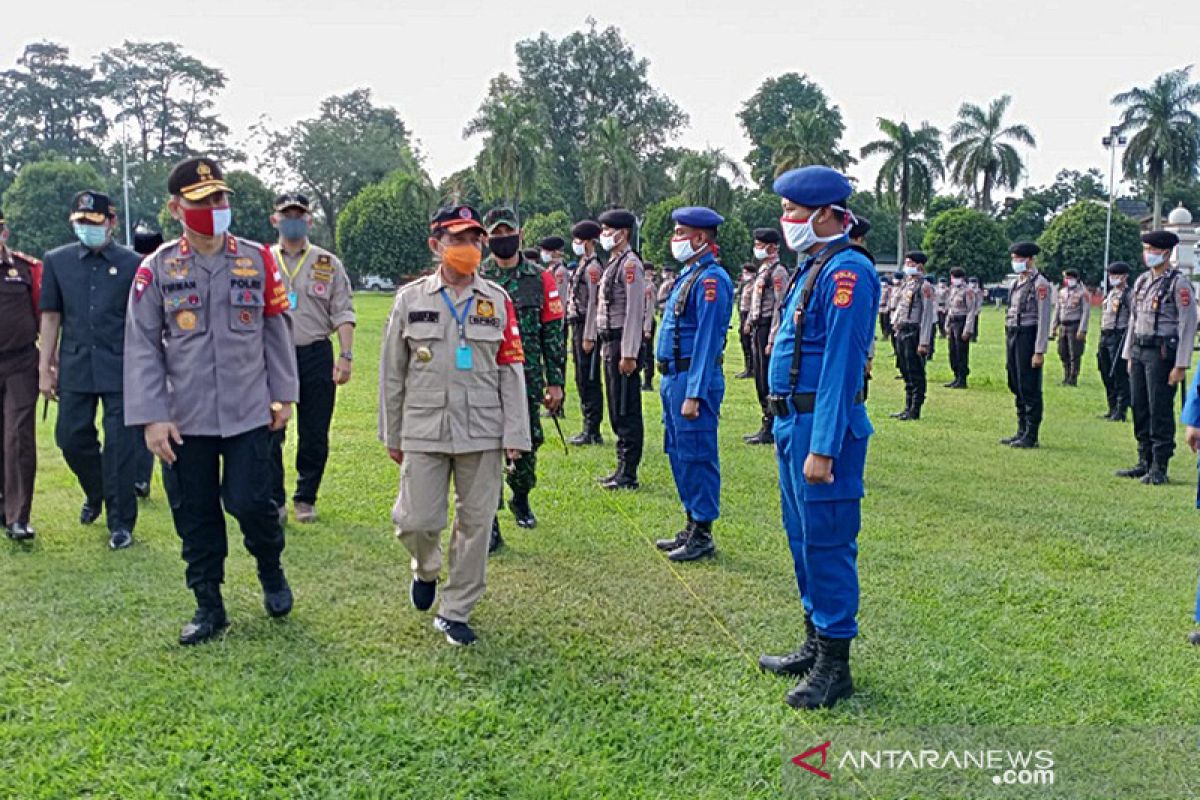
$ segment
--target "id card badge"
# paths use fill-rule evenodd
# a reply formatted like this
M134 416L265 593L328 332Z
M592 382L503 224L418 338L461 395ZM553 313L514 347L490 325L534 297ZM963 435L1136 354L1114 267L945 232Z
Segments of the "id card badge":
M294 310L298 307L298 297L297 293L293 291L288 291L288 297L289 307Z
M464 371L473 369L473 356L471 348L466 345L461 345L457 347L455 356L456 368Z

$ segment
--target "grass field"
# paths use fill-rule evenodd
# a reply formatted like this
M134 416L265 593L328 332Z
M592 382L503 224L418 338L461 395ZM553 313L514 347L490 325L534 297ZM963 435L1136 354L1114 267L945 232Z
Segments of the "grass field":
M501 517L509 547L489 565L489 589L472 620L483 641L472 649L451 648L408 603L408 559L389 526L398 473L375 437L377 352L388 297L360 295L356 374L339 399L319 524L290 527L285 563L296 594L296 611L284 622L266 619L250 558L233 535L225 595L234 626L221 641L185 651L174 640L194 607L158 479L130 551L109 553L102 524L86 529L75 522L82 497L52 441L52 421L40 424L41 458L33 546L0 545L0 798L778 798L785 743L814 738L822 725L1183 725L1195 722L1200 703L1196 650L1186 645L1197 575L1194 459L1180 446L1168 486L1153 488L1111 476L1136 456L1130 427L1096 419L1105 410L1092 335L1079 388L1060 388L1057 356L1049 355L1042 449L1022 452L996 445L1016 424L1003 373L1002 318L987 311L968 392L949 391L945 344L939 341L924 420L903 424L887 417L901 406L902 386L882 357L868 403L874 423L860 550L863 602L854 665L858 694L833 711L801 715L781 703L789 684L757 673L757 653L790 648L801 634L800 610L779 511L773 454L740 442L758 423L751 382L730 380L721 432L725 486L716 560L672 569L651 543L677 529L680 513L661 444L658 396L646 394L647 452L639 493L611 495L593 484L613 463L611 447L563 451L549 427L533 503L542 524L534 531L518 531L507 512ZM567 436L579 430L578 401L569 393ZM730 376L742 365L735 345L724 368Z

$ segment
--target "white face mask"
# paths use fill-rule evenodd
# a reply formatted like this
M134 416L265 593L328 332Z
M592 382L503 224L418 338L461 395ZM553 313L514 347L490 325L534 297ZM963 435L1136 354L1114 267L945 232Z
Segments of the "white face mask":
M685 263L696 255L696 251L690 239L679 239L673 238L670 243L673 258L681 263Z
M616 245L616 236L613 234L602 234L599 238L601 246L607 251L611 251L615 249Z
M812 225L813 219L818 212L814 212L805 222L799 222L786 217L781 217L780 221L784 232L786 242L789 248L799 253L805 253L812 247L817 244L834 241L844 235L844 231L836 235L827 237L820 237L815 234ZM843 211L840 207L833 206L829 208L839 211Z
M1143 257L1146 265L1150 268L1155 268L1161 265L1165 262L1166 258L1165 254L1145 252Z
M764 248L760 248L756 247L753 251L755 259L762 261L768 258L769 252Z
M903 271L906 276L915 276L919 273L919 269L915 266L906 265L903 267Z
M1077 284L1077 280L1073 278L1067 278L1065 281L1065 285L1069 288L1074 288Z
M951 277L951 285L955 287L959 287L963 285L963 278Z
M540 255L542 263L549 264L552 259L552 254L545 251L541 251L541 257Z
M574 241L572 244L572 249L576 256L583 256L586 251L585 246L582 242Z
M1023 260L1012 260L1011 265L1011 271L1017 275L1024 273L1028 267L1028 262Z

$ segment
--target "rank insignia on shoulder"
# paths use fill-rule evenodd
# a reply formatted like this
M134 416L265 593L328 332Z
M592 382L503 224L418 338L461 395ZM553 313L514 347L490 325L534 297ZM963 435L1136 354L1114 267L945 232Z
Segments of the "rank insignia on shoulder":
M485 318L490 318L495 316L495 308L493 303L488 300L479 300L477 307L478 316Z

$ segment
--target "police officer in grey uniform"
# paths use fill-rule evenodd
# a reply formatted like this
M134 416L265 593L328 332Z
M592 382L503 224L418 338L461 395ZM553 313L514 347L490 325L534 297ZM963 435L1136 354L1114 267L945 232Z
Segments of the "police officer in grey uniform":
M1001 444L1020 449L1036 448L1039 443L1039 433L1043 415L1043 376L1044 356L1049 338L1053 299L1051 283L1036 269L1035 258L1041 250L1034 242L1021 242L1010 246L1011 268L1016 277L1009 294L1009 303L1006 319L1006 362L1008 385L1015 398L1019 428L1015 435L1001 440Z
M86 496L79 522L90 525L105 507L110 549L121 549L131 545L138 512L136 492L136 453L133 434L126 427L122 382L126 303L140 259L137 253L112 241L117 221L116 210L105 193L85 190L74 196L69 216L78 242L54 249L45 255L41 296L41 344L39 388L45 398L59 401L55 438ZM95 424L97 407L103 403L104 447L100 445Z
M1130 376L1134 434L1138 444L1138 463L1133 467L1117 472L1117 476L1135 478L1150 486L1167 483L1168 465L1175 449L1175 417L1173 403L1176 387L1182 382L1189 367L1197 328L1197 317L1191 281L1170 263L1171 253L1180 241L1175 234L1167 231L1154 231L1143 235L1143 260L1150 270L1140 275L1134 285L1130 322L1123 349Z
M247 548L255 557L267 614L278 618L291 612L293 598L280 561L285 535L270 496L270 431L285 427L300 391L284 281L267 247L229 235L229 189L215 160L192 157L177 164L168 177L169 211L184 226L184 236L158 250L138 268L129 298L125 340L125 419L130 426L145 426L146 445L163 463L163 479L186 564L187 583L197 600L197 612L180 634L180 644L193 645L217 636L228 624L220 589L227 550L225 511L237 519Z
M931 353L933 345L933 330L937 320L936 311L935 290L925 279L923 270L928 257L918 250L906 254L904 266L905 279L899 289L899 296L892 317L900 369L905 382L906 406L902 411L891 414L893 418L904 420L919 420L926 393L926 360Z
M1082 284L1078 271L1072 268L1063 272L1063 285L1057 295L1051 325L1052 330L1058 338L1058 353L1063 366L1063 386L1076 386L1085 345L1091 309L1091 292Z
M1108 410L1102 419L1125 422L1130 399L1129 375L1128 366L1122 352L1132 307L1132 291L1129 280L1130 267L1126 262L1116 261L1107 267L1109 290L1102 305L1101 334L1097 356L1098 366L1108 400Z
M753 339L752 334L746 332L746 326L752 301L752 287L756 270L752 263L744 263L736 287L736 294L739 322L739 341L743 355L744 363L744 369L734 377L738 379L745 379L753 377Z
M967 389L967 381L970 370L970 344L974 336L979 309L976 290L967 284L964 268L954 266L950 273L950 284L946 298L946 310L945 335L947 339L950 365L955 377L945 388L960 389Z
M155 461L154 456L145 445L144 436L134 435L135 461L135 494L140 499L149 499L151 491L151 483ZM164 242L161 232L152 228L144 222L139 222L133 233L133 250L144 258L154 253Z
M609 418L616 438L617 469L599 482L609 490L638 488L638 470L643 453L644 433L640 387L638 377L638 359L643 339L645 289L642 262L629 243L637 219L625 209L611 209L598 218L602 228L600 242L608 253L608 261L598 290L597 335L602 351Z
M769 393L767 369L769 358L768 348L772 327L776 325L778 313L789 281L789 273L779 259L780 233L772 228L759 228L754 231L754 256L760 263L750 289L751 300L743 333L749 332L751 339L753 371L756 391L762 414L760 428L757 432L744 436L743 441L750 445L773 444L773 416L768 408L767 398Z
M596 242L602 230L598 222L583 219L572 227L572 250L580 260L570 278L568 287L567 320L571 338L571 350L575 368L576 388L579 395L584 428L581 432L569 440L571 444L579 446L604 444L600 429L604 413L604 399L599 348L595 347L598 304L598 290L605 269L596 251Z

